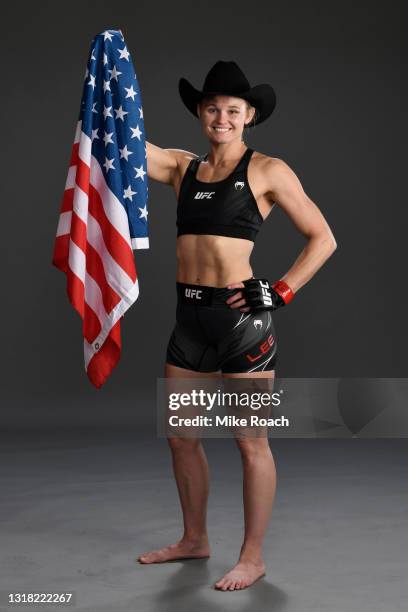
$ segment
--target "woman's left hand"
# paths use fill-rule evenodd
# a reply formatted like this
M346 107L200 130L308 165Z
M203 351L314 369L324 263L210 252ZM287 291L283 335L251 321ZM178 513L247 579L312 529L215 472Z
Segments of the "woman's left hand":
M250 307L243 307L246 303L243 293L240 291L229 297L225 302L233 309L239 308L241 312L246 312L250 311ZM237 283L233 283L227 286L227 289L235 289L244 288L244 284L241 282Z

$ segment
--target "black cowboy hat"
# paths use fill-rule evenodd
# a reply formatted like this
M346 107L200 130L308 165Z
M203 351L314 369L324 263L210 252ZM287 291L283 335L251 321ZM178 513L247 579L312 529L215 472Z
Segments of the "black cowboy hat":
M258 124L267 119L272 113L276 104L276 97L274 89L269 84L261 84L251 88L249 82L242 71L236 63L232 61L217 61L208 73L205 79L202 91L195 88L184 78L179 79L179 92L183 102L190 111L197 117L197 103L201 101L205 96L212 95L228 95L245 99L258 110L258 117L245 125L250 126Z

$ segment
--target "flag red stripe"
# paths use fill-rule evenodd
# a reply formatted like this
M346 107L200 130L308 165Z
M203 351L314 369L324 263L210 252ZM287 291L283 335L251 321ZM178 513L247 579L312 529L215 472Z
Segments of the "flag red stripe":
M69 166L72 166L77 165L78 161L79 151L79 141L78 143L74 143L71 150L71 156L69 164Z
M101 291L104 307L107 313L110 313L113 308L120 302L121 298L109 284L105 274L105 271L102 260L99 254L90 243L87 243L86 269L88 273L95 281Z
M137 277L136 268L132 249L128 243L110 222L104 211L103 204L98 192L90 183L90 169L79 157L77 143L73 148L71 161L77 164L77 168L75 180L76 184L80 187L83 192L89 195L89 211L99 224L104 240L105 245L112 257L135 283ZM73 206L73 189L69 189L65 191L61 212L72 210Z
M90 183L91 169L88 164L79 158L79 143L74 143L71 152L69 175L61 204L60 214L72 212L69 233L56 236L52 263L66 274L66 289L69 301L82 318L82 331L85 343L93 343L103 329L97 313L103 318L103 326L107 323L102 307L95 312L92 305L85 302L85 280L78 277L84 273L77 267L77 273L69 267L70 255L73 267L84 263L75 261L75 252L70 253L71 241L84 253L86 272L93 280L100 291L104 309L108 315L123 299L110 285L106 276L103 258L88 240L87 221L91 215L99 227L104 248L108 251L113 260L134 283L138 280L133 253L130 243L130 237L125 237L113 226L105 212L101 197L96 188ZM120 318L114 325L102 345L87 364L87 374L91 382L98 388L103 384L119 360L121 351ZM74 211L74 199L77 187L81 190L77 204L81 207L85 201L84 210ZM99 300L99 294L94 295L95 289L87 285L88 300ZM69 227L68 218L62 221L60 228ZM114 199L112 194L112 205L123 205ZM85 354L89 356L88 348L84 344ZM75 188L70 185L75 176ZM93 157L91 163L98 163ZM109 198L105 204L110 206ZM85 150L88 144L84 140Z
M67 278L67 284L66 288L68 297L70 302L79 315L83 318L84 314L84 286L81 280L76 276L69 267L66 274Z
M70 232L72 241L87 255L87 226L77 214L73 211L71 219L71 228Z
M68 257L70 237L67 233L67 235L58 236L55 241L54 252L52 261L53 265L65 273L67 273L68 269Z
M99 254L87 240L87 228L83 221L73 211L71 226L71 240L86 254L86 271L94 280L99 287L102 295L103 306L108 314L113 308L121 299L109 284L106 277L102 260ZM83 332L88 341L92 342L100 332L101 328L97 314L93 312L90 305L84 302L84 311Z
M87 228L83 221L73 211L71 222L71 236L67 235L57 238L56 243L56 247L53 262L57 267L66 272L68 268L69 242L70 238L86 255L86 269L88 273L95 281L101 291L104 307L108 314L122 299L109 284L106 277L102 259L99 254L87 240ZM91 338L91 332L88 327L87 323L84 324L87 331L87 338Z
M87 374L92 383L98 388L102 386L112 370L117 364L120 358L121 350L120 319L112 328L106 340L100 350L93 356L88 365Z
M69 300L72 305L81 317L83 321L83 335L90 344L97 337L101 330L101 326L98 317L85 301L84 296L84 284L72 271L68 266L66 253L67 249L66 245L71 238L67 235L57 239L57 244L53 261L54 265L66 273L67 283L66 289ZM112 291L117 300L120 298ZM100 256L96 253L95 261ZM91 245L88 245L91 250Z
M74 190L75 189L71 188L65 190L63 196L61 209L61 213L69 212L72 211L73 207Z
M89 343L92 343L94 339L98 336L101 330L101 325L99 320L97 316L93 310L89 306L85 301L84 304L83 330L83 335Z
M104 211L102 201L98 192L92 185L90 185L89 204L89 212L97 221L101 229L105 245L112 257L122 269L126 272L134 283L137 277L133 251L128 243L110 222Z

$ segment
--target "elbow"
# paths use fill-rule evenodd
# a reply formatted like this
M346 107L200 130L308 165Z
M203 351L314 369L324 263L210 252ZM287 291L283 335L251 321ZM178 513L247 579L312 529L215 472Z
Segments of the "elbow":
M331 235L326 238L325 244L326 256L326 260L330 258L336 250L337 248L337 243L332 235Z
M321 251L326 257L327 260L334 252L337 248L337 243L331 231L325 231L324 233L320 233L315 236L315 243Z
M337 248L337 243L334 236L332 232L330 230L330 235L332 251L333 253Z
M335 250L336 252L337 247L337 243L333 235L331 234L329 242L330 246L330 254L334 253Z
M329 257L337 248L337 243L333 234L331 230L327 229L328 230L325 230L321 237L322 244L324 244L324 246L327 251Z

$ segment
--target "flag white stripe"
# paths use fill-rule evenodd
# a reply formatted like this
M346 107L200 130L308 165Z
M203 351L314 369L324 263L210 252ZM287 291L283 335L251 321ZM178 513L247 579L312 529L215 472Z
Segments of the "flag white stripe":
M121 234L129 245L129 241L127 235L129 231L127 217L125 212L123 217L123 207L114 195L105 184L105 194L101 193L99 182L101 178L104 182L104 177L99 176L95 170L93 177L91 174L91 183L98 191L103 203L105 213L113 207L119 205L120 209L115 211L115 217L116 223L112 223L112 219L107 215L110 221ZM87 196L75 182L76 173L77 169L77 165L70 167L68 173L66 181L65 190L71 189L75 188L74 197L74 206L78 215L85 223L85 213L79 212L84 210L87 205ZM132 249L138 249L149 248L149 237L131 238L130 245ZM78 189L81 193L81 201L78 200ZM91 158L98 167L99 165L96 159ZM125 231L125 235L121 232Z
M69 266L72 271L82 282L84 286L85 298L86 303L93 311L100 321L101 327L101 331L91 344L84 338L84 352L85 370L88 366L89 362L105 341L111 329L134 302L137 298L139 294L139 284L138 280L129 287L129 291L123 295L121 300L112 310L109 314L98 309L94 302L98 286L94 281L86 272L86 266L85 255L81 249L70 239L69 260ZM91 282L92 288L88 289ZM101 297L101 305L103 304Z
M81 160L90 168L92 155L91 151L92 147L92 140L88 137L86 133L81 131L78 151L78 155Z
M68 264L70 269L81 281L84 285L85 278L86 266L86 261L84 252L70 239L68 260Z
M99 163L95 157L91 155L92 143L91 139L81 130L81 123L79 120L77 127L74 143L80 142L78 155L82 162L86 164L90 169L90 180L91 184L96 190L100 196L105 213L110 222L126 241L132 249L129 233L129 223L125 208L108 186ZM71 174L76 172L76 166L71 166L68 173L70 179L66 181L70 186L74 186ZM135 240L148 240L148 238L140 238ZM141 248L148 248L148 246L142 246Z
M75 212L87 227L87 240L98 253L102 261L107 281L112 288L119 296L126 295L129 291L133 281L110 254L106 247L103 237L102 231L98 222L89 212L88 207L88 195L78 186L75 187L73 208Z
M87 240L98 253L102 261L107 281L113 290L121 297L120 301L109 314L105 310L99 285L86 271L85 253L70 239L68 266L84 285L84 298L87 305L94 312L101 324L101 331L91 344L84 337L84 350L85 370L94 355L103 345L112 328L135 301L139 294L139 283L137 279L134 283L128 275L111 256L105 245L101 228L97 220L89 213L88 204L88 197L75 182L77 166L71 166L68 171L65 189L75 188L73 209L87 226ZM74 143L79 143L78 157L90 168L90 182L100 196L104 211L109 221L131 248L149 248L149 237L130 239L128 218L124 207L107 185L101 168L96 158L91 154L92 144L91 140L81 129L82 125L80 120L77 125ZM72 212L67 212L60 215L58 230L58 236L70 231L72 219Z
M103 298L101 290L99 286L95 280L86 272L85 283L85 301L87 304L93 311L98 318L102 328L103 322L107 316L107 313L104 307Z
M87 368L89 362L93 356L103 344L111 329L134 302L137 298L139 294L139 284L138 280L130 286L128 293L123 295L121 300L112 310L108 315L105 310L105 314L95 305L94 301L97 291L99 288L92 278L86 272L86 267L85 254L71 239L69 253L69 266L73 273L84 283L85 301L99 319L102 329L93 343L89 343L84 338L84 352L85 368ZM101 305L103 304L101 296L100 301ZM83 281L86 277L86 282ZM91 283L91 288L88 287Z
M147 237L139 237L137 238L133 238L131 239L131 243L132 249L148 249L149 247L149 238Z
M100 227L97 221L90 213L88 216L87 237L88 241L98 253L102 261L107 281L114 291L120 296L125 295L130 291L133 281L123 269L118 264L112 257L107 249L103 239L103 235Z
M75 180L77 168L77 164L69 167L65 186L65 190L71 189L75 187Z
M74 140L74 144L75 144L79 142L81 136L82 122L80 119L77 123L76 128Z
M120 318L134 302L137 298L139 294L139 284L137 279L129 293L125 296L123 298L105 319L103 327L99 335L92 343L88 343L86 339L84 339L84 351L85 369L87 369L89 362L105 341L110 331Z
M87 194L77 185L74 191L73 204L73 209L77 215L83 222L87 226L88 210L88 205L89 199Z
M93 187L97 190L102 201L104 211L109 221L121 235L131 248L129 225L127 214L124 207L115 195L109 188L105 181L102 170L96 158L92 156L91 163L90 181Z
M60 214L58 224L56 235L56 236L60 236L65 235L70 233L72 213L71 211L67 211Z

